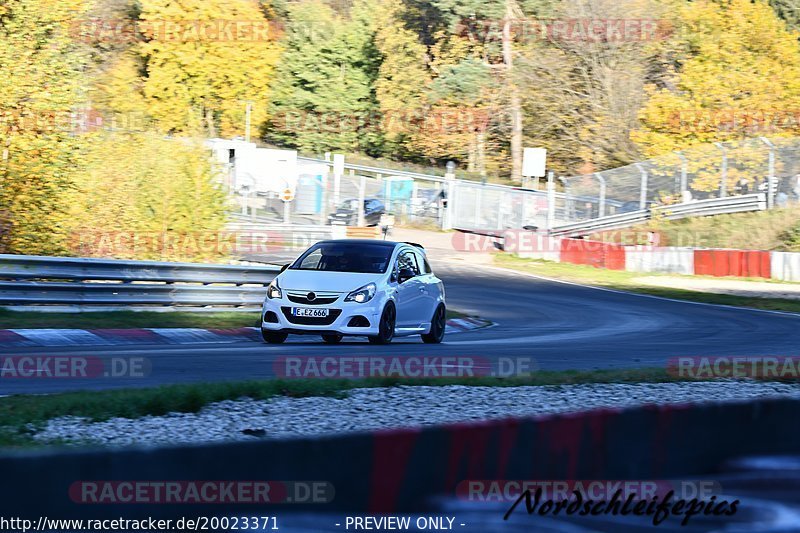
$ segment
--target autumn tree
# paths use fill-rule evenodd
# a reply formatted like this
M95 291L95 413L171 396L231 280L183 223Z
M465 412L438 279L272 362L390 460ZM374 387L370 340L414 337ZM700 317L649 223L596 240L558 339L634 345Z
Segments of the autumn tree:
M640 113L641 127L632 132L632 138L647 156L653 156L699 144L739 141L746 137L767 134L774 136L797 135L797 124L771 132L775 117L793 116L800 105L800 52L796 37L764 1L734 0L723 2L701 0L682 5L679 10L679 30L671 44L676 67L668 72L659 83L648 87L649 100ZM700 160L693 186L699 190L712 190L719 187L719 168ZM763 154L752 152L753 165L763 165ZM746 163L738 170L750 180L752 175ZM738 176L733 167L728 174L731 188ZM721 154L712 148L709 158L721 159ZM702 166L710 167L708 171L700 171Z
M254 127L266 120L270 81L280 52L275 40L275 25L270 25L256 0L189 0L178 3L167 0L142 0L139 22L145 42L137 49L147 65L143 89L149 112L165 132L178 133L192 132L192 124L201 122L203 132L210 137L243 135L245 124L246 102L252 102L252 123Z
M88 60L87 51L79 39L75 39L70 21L87 8L82 0L8 0L0 5L0 61L5 74L0 80L0 214L4 230L0 236L0 247L5 253L56 254L65 252L67 233L67 203L65 193L74 187L74 176L82 161L83 138L74 134L72 113L82 103L86 88L83 72Z
M156 134L144 132L99 132L86 155L86 168L75 180L70 209L72 224L68 223L71 251L80 255L111 256L118 258L168 260L214 260L225 256L225 246L215 246L226 223L226 201L207 150L200 142L187 139L168 139Z
M648 86L649 100L641 113L642 127L635 131L633 137L647 155L655 155L695 144L742 139L751 123L729 121L711 123L720 119L752 116L748 113L794 111L800 103L800 50L794 36L775 15L766 3L737 0L722 3L702 0L686 4L680 11L681 30L675 43L677 68L667 75L660 84Z
M410 159L420 155L411 146L421 138L418 125L424 117L426 106L426 92L432 78L427 64L427 48L420 40L417 32L407 27L403 17L405 13L404 6L401 0L386 0L382 3L376 19L377 29L375 40L381 59L375 86L381 119L380 124L385 143L384 150Z

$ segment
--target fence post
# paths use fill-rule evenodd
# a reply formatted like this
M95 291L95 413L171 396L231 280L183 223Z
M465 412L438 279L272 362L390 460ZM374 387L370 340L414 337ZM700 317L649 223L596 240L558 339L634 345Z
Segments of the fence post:
M605 216L606 192L606 181L603 176L599 173L595 173L594 175L598 180L600 184L599 199L598 218Z
M366 185L366 177L362 175L360 178L359 190L358 211L358 226L363 227L365 223L364 210L365 195Z
M640 198L639 202L641 211L647 208L647 200L648 178L648 174L646 170L642 167L640 163L633 163L639 169L641 174L640 191Z
M761 141L768 146L769 150L767 186L767 208L770 209L774 206L774 196L773 183L775 180L775 146L767 137L760 137Z
M728 167L727 148L720 142L715 142L714 145L722 151L721 176L720 191L720 198L723 198L727 197L727 171Z
M565 215L566 219L570 221L575 218L575 204L574 200L571 195L569 183L566 178L560 177L558 179L562 184L564 189L565 203Z
M555 193L554 172L549 170L547 177L547 206L548 204L546 228L549 232L553 230L555 218Z
M243 185L240 189L240 193L242 204L241 216L247 216L248 212L249 186Z
M688 189L688 184L687 175L688 171L687 167L689 162L681 150L676 153L681 160L680 186L680 191L682 200L685 195L684 194Z

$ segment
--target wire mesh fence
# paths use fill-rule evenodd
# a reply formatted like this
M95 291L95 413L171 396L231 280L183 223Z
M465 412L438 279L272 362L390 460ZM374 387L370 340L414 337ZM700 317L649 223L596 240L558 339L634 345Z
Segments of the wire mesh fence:
M800 201L800 138L758 138L733 142L706 144L623 167L588 175L559 178L564 190L564 196L560 198L567 221L572 222L666 205L762 192L767 194L770 206L781 206Z
M299 224L326 224L335 223L376 225L382 212L393 215L395 224L494 230L532 226L548 228L664 206L764 192L768 207L781 207L800 200L800 138L757 138L733 142L706 144L621 167L591 174L555 178L550 194L546 184L527 188L410 174L394 175L391 170L372 169L372 173L352 168L339 178L337 187L326 164L317 174L300 176L293 200L287 205L278 194L266 195L254 202L257 207L249 211L251 216ZM358 221L358 201L364 200L364 221ZM240 207L246 199L238 199Z

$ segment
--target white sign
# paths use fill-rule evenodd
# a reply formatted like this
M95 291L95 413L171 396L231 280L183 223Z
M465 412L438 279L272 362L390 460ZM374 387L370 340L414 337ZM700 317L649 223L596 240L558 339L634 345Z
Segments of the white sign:
M341 176L344 174L345 156L342 154L334 154L333 159L333 172L334 176Z
M286 187L295 188L297 181L297 152L290 150L281 150L258 148L236 153L234 167L236 185L237 189L242 184L254 183L255 190L259 192L274 192L279 193Z
M522 175L529 177L542 177L546 176L546 157L547 151L543 148L524 148Z

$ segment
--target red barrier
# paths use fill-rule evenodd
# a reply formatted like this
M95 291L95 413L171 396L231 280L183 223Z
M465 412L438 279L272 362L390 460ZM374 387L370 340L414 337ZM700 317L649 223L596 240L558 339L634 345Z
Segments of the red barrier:
M607 269L618 270L625 270L626 260L625 249L622 245L616 244L606 244L604 248L605 256L605 266Z
M615 270L625 270L625 247L619 244L581 239L562 239L560 249L560 261L567 263L589 265L599 268L605 268Z
M771 278L770 253L765 251L745 250L695 250L694 255L695 275L726 276Z

